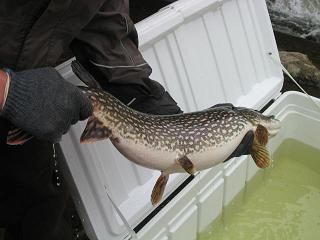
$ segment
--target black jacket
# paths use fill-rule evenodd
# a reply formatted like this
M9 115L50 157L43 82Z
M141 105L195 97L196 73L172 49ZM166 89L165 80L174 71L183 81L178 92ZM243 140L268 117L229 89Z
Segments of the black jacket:
M17 71L48 66L54 67L73 56L79 60L103 86L108 83L139 85L145 88L149 87L145 80L150 76L151 68L144 60L138 48L138 36L134 25L129 16L129 6L127 0L32 0L25 1L19 0L2 0L0 10L0 66ZM110 84L110 92L120 92L125 99L128 89L123 90ZM7 126L3 126L4 120L0 118L0 129L7 129ZM0 142L5 141L4 137L6 133L2 132ZM135 87L130 87L133 91L135 91Z
M145 62L137 48L138 44L137 34L134 25L128 16L129 8L127 0L32 0L25 1L13 0L2 0L0 11L0 67L7 67L18 71L33 68L48 66L55 66L73 55L77 56L82 63L94 68L95 72L102 73L100 77L112 82L123 83L133 82L144 84L140 80L149 76L151 72L150 67ZM128 68L117 68L117 66L128 66Z
M17 71L48 66L54 67L74 55L99 82L102 87L127 104L135 97L136 101L130 106L141 111L162 114L173 114L181 111L174 101L161 85L149 79L151 72L150 66L146 63L138 49L138 36L134 25L129 16L129 7L128 0L30 0L26 1L18 0L1 0L0 17L0 66Z
M149 79L151 69L142 57L138 49L138 40L135 28L128 15L128 2L124 0L1 0L0 15L0 68L5 67L17 71L48 66L54 67L74 55L99 82L103 87L123 101L128 103L133 97L137 98L131 106L142 111L165 114L176 113L180 110L172 98L166 93L161 85ZM53 172L53 155L52 144L35 138L20 146L8 146L6 141L9 124L6 120L0 118L0 227L14 226L17 224L22 227L18 231L14 227L12 232L23 235L24 239L64 239L63 227L67 226L61 219L67 196L63 183L59 189L52 185L55 180ZM62 158L62 154L58 154L56 160Z

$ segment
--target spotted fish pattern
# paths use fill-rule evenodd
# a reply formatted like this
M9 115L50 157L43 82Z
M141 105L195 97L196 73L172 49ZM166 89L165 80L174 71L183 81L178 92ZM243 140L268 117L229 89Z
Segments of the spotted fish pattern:
M270 166L270 157L266 147L270 133L276 134L280 128L279 121L271 117L265 116L254 110L246 108L236 107L230 104L219 104L207 109L195 112L173 115L154 115L146 114L133 110L105 91L98 89L81 88L84 93L91 99L94 107L93 115L89 119L86 127L81 137L81 142L87 143L109 138L118 150L128 159L138 164L148 168L160 170L161 174L154 187L151 196L151 204L157 204L161 199L170 174L183 171L192 174L196 171L206 169L231 158L241 143L245 144L245 136L249 135L255 137L250 148L250 153L258 167L264 168Z
M173 115L151 115L138 112L128 107L108 93L100 90L86 90L82 90L93 100L95 107L99 108L102 114L101 118L105 120L107 128L117 130L121 137L132 140L138 144L143 144L144 146L159 150L172 151L179 151L185 154L189 154L195 151L200 152L205 151L205 149L214 145L219 146L226 143L231 140L243 130L248 122L246 118L238 113L235 109L220 107L208 109L201 111L183 114Z

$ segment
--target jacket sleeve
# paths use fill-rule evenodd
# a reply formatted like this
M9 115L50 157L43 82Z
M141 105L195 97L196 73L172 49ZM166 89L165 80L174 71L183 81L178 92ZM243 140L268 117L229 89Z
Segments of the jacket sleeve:
M71 49L78 60L103 87L106 82L110 83L125 84L137 84L147 87L142 79L147 79L151 73L151 69L142 56L138 48L138 39L137 32L133 23L129 16L129 7L128 0L106 0L105 2L89 23L71 43Z
M71 43L71 49L78 60L89 73L99 82L100 86L126 104L130 104L132 108L145 113L162 114L171 114L180 113L181 111L177 104L161 84L149 78L151 72L151 68L143 58L138 48L138 39L137 32L133 23L129 16L129 9L128 0L106 0L99 10L77 36Z
M0 71L0 112L2 108L5 100L5 91L8 79L8 76L5 71L1 70Z

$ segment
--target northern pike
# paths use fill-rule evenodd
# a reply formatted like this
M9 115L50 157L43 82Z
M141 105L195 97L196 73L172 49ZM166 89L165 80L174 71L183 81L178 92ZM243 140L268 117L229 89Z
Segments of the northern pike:
M270 165L270 156L266 147L269 137L276 135L280 129L280 121L271 116L266 116L255 110L243 107L236 107L231 104L218 104L210 108L201 111L171 115L154 115L138 112L123 103L102 89L92 76L85 71L80 64L74 61L71 66L78 77L91 88L80 87L85 94L91 99L94 109L80 138L80 143L90 143L105 139L110 139L114 146L128 159L135 163L144 167L162 171L152 191L151 200L153 205L157 204L161 199L170 174L180 172L186 172L190 174L209 168L226 161L235 156L238 147L248 135L253 134L253 141L249 147L249 152L258 167L265 168ZM13 128L8 134L7 143L13 145L22 144L33 137L20 129Z
M80 143L90 143L105 139L110 139L114 146L129 160L144 167L161 171L161 173L152 191L151 200L153 205L157 204L161 199L170 174L180 172L186 172L190 174L212 167L229 159L247 134L254 134L254 140L250 147L250 154L258 167L263 168L270 166L270 157L266 145L270 136L274 136L280 129L280 121L271 116L266 116L252 109L241 107L236 107L231 104L220 104L205 110L174 115L152 115L139 112L134 110L121 102L110 94L100 89L94 89L82 87L82 91L92 100L94 110L92 115L89 119L80 139Z

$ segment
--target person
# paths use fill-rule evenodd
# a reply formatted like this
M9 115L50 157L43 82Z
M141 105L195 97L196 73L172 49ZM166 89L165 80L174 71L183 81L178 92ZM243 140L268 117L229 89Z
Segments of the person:
M170 4L177 1L178 0L152 0L154 1L146 0L130 0L130 16L134 23L138 22L144 19Z
M182 112L178 105L166 90L158 83L150 78L151 69L138 50L138 37L134 25L129 16L128 0L67 0L63 1L53 0L22 1L2 0L0 11L0 150L1 155L0 182L0 228L6 228L5 240L38 240L68 240L73 238L70 225L64 217L64 213L69 197L67 186L62 176L56 185L55 162L63 162L63 155L58 143L55 155L52 144L57 143L73 124L90 116L92 112L91 102L76 87L64 80L54 67L74 55L82 65L99 83L105 89L126 104L130 102L130 107L143 112L157 114L176 114ZM8 133L14 128L20 128L35 137L22 145L10 145L6 144Z
M129 6L127 0L79 0L75 1L69 0L62 1L54 0L20 1L2 0L0 11L0 101L0 150L1 154L0 183L0 227L6 228L6 239L30 239L34 240L59 239L72 239L72 232L63 215L69 196L65 181L61 178L59 187L55 183L55 170L52 143L58 143L62 135L67 132L71 125L90 116L92 112L91 102L74 86L64 80L54 67L73 56L99 81L102 86L126 104L135 98L130 107L140 111L161 114L174 114L181 111L176 103L159 83L150 79L151 69L138 50L138 39L136 30L129 16ZM22 145L12 146L6 144L8 132L13 126L21 128L35 137ZM57 162L64 158L57 144Z

